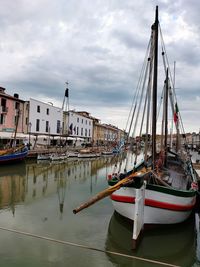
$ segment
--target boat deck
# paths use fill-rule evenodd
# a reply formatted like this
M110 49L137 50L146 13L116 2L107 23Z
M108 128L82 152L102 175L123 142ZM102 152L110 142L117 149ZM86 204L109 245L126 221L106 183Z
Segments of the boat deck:
M173 188L181 190L186 190L187 188L188 182L188 178L185 173L181 165L176 164L172 163L169 163L168 174L168 179L167 183L171 185Z

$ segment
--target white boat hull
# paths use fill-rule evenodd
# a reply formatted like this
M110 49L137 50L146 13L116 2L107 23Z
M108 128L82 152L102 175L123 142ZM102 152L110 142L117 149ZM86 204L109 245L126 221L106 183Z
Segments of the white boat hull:
M67 159L69 157L66 155L51 155L50 158L52 161L58 161Z
M196 196L187 197L174 195L147 189L145 191L144 221L145 224L174 224L182 222L186 220L190 215L195 204L196 200ZM118 213L127 218L133 220L134 216L135 206L135 189L128 187L122 187L111 195L112 202L115 209Z
M100 156L100 154L98 153L79 153L78 156L78 158L95 158Z
M50 160L50 156L48 155L38 155L37 158L37 160Z

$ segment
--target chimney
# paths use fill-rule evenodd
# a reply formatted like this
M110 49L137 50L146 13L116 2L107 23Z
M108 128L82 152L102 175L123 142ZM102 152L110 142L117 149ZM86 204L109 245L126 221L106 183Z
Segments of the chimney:
M5 93L6 88L5 90L5 88L0 86L0 93Z
M15 98L19 98L19 94L15 93L14 96Z

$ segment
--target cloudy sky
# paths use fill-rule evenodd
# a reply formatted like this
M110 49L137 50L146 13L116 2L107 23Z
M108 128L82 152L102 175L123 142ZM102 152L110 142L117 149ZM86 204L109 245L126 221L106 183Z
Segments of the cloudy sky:
M139 0L58 0L54 1L44 0L0 0L0 56L1 60L0 69L0 85L6 88L7 94L19 93L20 99L27 100L31 97L46 102L53 102L55 106L62 106L63 99L66 86L65 82L68 81L70 109L83 110L90 112L92 116L99 118L102 123L110 123L124 130L135 90L139 77L150 34L150 27L154 20L155 5L159 5L159 19L171 68L176 60L176 90L179 106L186 132L199 131L200 127L200 20L199 12L200 8L200 0L165 0L161 1Z

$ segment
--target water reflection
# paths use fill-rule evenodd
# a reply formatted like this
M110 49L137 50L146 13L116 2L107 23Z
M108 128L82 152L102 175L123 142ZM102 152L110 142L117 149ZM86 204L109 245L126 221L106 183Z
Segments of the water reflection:
M119 161L119 157L115 157L106 157L95 159L70 160L63 162L52 163L48 161L34 162L28 162L23 164L19 164L11 168L7 166L1 166L0 173L0 209L10 209L14 215L16 211L16 206L23 202L30 203L41 198L46 197L54 193L57 193L60 215L62 215L64 210L64 204L66 192L66 188L71 186L69 185L75 181L82 183L90 179L90 192L92 195L93 189L93 181L97 179L100 170L105 167L107 173L107 168L111 168L114 163Z
M25 185L26 165L22 163L19 166L14 164L12 168L8 168L8 166L1 166L0 175L0 209L10 209L14 217L15 213L15 207L16 203L20 203L24 202L25 198Z
M99 248L115 251L122 253L139 256L171 263L183 266L191 266L195 259L195 245L196 241L194 227L194 223L192 220L182 225L164 228L147 230L144 235L139 247L135 253L131 250L132 226L120 216L114 213L111 218L113 208L108 198L106 199L77 216L73 215L72 209L85 200L107 187L106 177L113 169L116 164L118 168L122 159L122 169L126 163L124 154L118 156L93 159L70 160L58 163L42 162L39 163L30 161L25 164L20 164L10 168L1 166L0 171L0 196L1 224L13 228L17 228L23 231L32 232L46 236L52 236L58 239L92 245ZM96 265L100 266L156 266L120 257L101 254L95 254L95 261L88 264L88 259L85 257L88 266L94 266L97 256L100 263L104 257L108 265ZM29 254L32 261L41 257L48 258L47 255L52 255L52 247L43 242L40 248L37 241L32 241L35 242L34 250L32 244L27 247L26 239L22 242L22 246L19 255L23 253L25 248L30 248ZM18 253L19 246L15 247L17 238L12 236L15 242L10 238L6 234L0 251L5 250L5 255L8 255L10 251ZM55 254L65 267L67 258L64 258L66 251L64 247L60 251L60 246L54 246ZM130 154L129 160L128 164L132 165L134 161L134 154ZM75 266L81 266L82 261L79 261ZM74 256L78 251L74 248ZM37 258L34 251L38 251ZM45 249L46 255L42 253ZM10 212L3 212L5 209ZM84 255L85 251L81 251ZM42 266L50 266L48 264Z
M57 191L59 203L60 217L62 219L63 210L64 206L65 197L67 182L67 177L68 173L67 172L67 176L62 169L59 169L55 174L55 175L57 182Z
M176 226L172 225L153 228L145 229L142 239L136 251L131 251L132 241L132 224L121 216L115 212L114 213L111 218L108 230L106 244L106 249L112 251L133 255L140 257L168 263L180 266L191 266L195 261L195 248L196 238L194 224L194 217L190 218L187 222ZM108 254L109 259L114 263L120 264L119 257ZM147 262L137 261L137 265L126 265L129 266L147 266ZM131 261L128 259L121 258L121 263L125 264L125 263L129 264Z

